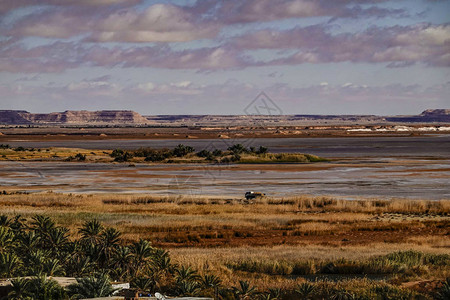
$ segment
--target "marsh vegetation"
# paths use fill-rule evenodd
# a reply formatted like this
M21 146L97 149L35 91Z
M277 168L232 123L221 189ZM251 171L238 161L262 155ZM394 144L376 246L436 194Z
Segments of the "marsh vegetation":
M37 249L44 255L41 269L32 270L27 268L5 269L8 264L2 262L2 277L50 274L50 259L58 259L58 263L53 261L54 270L68 276L91 276L93 280L100 280L100 274L88 269L79 275L69 267L70 250L79 245L78 254L89 258L94 270L100 270L111 280L126 280L137 283L150 292L159 291L174 295L208 295L218 292L222 299L243 299L244 295L253 299L296 299L301 296L319 299L353 295L365 299L372 299L377 295L384 295L385 299L431 299L445 294L445 279L450 276L448 248L450 244L448 236L450 201L379 200L349 201L325 197L310 197L270 198L251 204L225 198L195 197L172 197L137 195L69 195L44 193L0 195L0 206L4 215L2 219L4 237L14 242L5 242L1 252L6 262L14 255L16 260L31 268L28 258L33 252L25 251L18 238L27 235L40 236L38 224L45 222L54 234L58 233L70 247L64 246L62 254L45 256L46 250L55 251L59 246L47 246L47 234L43 235ZM133 255L134 247L143 243L147 244L152 255L147 258L148 264L133 270L118 272L116 253L119 249ZM85 229L93 226L94 219L99 236L90 238L100 252L87 251L82 241L87 239ZM155 252L169 259L171 267L155 276ZM114 243L108 255L93 257L94 253L103 253L105 232L114 233ZM220 282L220 288L206 289L202 281ZM180 272L188 276L181 280Z
M13 148L6 144L0 144L0 160L22 160L45 161L55 161L62 160L66 161L99 162L123 162L142 163L146 162L151 163L202 163L217 164L240 163L299 163L322 162L328 160L314 155L297 153L269 153L267 148L263 146L247 148L241 144L236 144L229 147L224 151L217 149L204 149L197 151L193 147L180 144L172 149L166 148L159 149L153 148L140 148L133 150L124 150L120 149L108 150L91 150L67 148L48 148L44 149L36 148L27 148L21 147Z

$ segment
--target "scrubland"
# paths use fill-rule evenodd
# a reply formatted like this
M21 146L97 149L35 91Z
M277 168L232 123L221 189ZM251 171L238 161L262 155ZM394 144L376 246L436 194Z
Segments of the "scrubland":
M169 251L174 262L191 267L202 273L208 272L220 277L225 286L239 286L239 281L243 281L262 290L280 288L292 294L306 282L314 286L317 298L328 290L368 295L380 288L393 297L404 292L412 299L419 294L426 298L443 287L443 280L450 276L450 200L434 201L397 199L391 200L368 199L360 200L347 200L324 197L303 196L283 198L267 198L251 201L222 197L203 197L94 194L80 195L47 193L35 194L21 194L8 193L0 196L0 212L11 217L19 214L28 219L39 213L52 217L56 223L69 229L72 237L77 238L79 234L77 229L85 222L94 219L121 231L123 243L131 243L143 238L151 241L152 245Z
M114 162L125 163L175 163L179 164L200 163L206 163L227 164L231 163L254 164L281 163L310 163L328 161L325 159L314 155L299 153L268 153L268 148L261 146L258 148L253 147L247 148L240 144L236 144L230 147L225 151L215 149L210 151L204 149L198 152L192 147L181 144L172 149L165 148L161 149L145 148L141 148L126 151L121 149L107 150L93 150L70 148L57 147L47 148L36 148L12 147L7 144L0 144L0 161L56 161L79 162L88 162L92 163L99 162L107 163Z

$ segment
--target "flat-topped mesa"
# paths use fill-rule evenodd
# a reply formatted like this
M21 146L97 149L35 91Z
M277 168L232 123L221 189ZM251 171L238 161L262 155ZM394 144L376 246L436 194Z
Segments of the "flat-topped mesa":
M450 123L450 109L428 109L424 111L419 115L413 116L395 116L387 118L385 120L396 122L402 122L431 123L435 122L446 123Z
M20 124L30 124L30 122L27 118L27 117L30 113L26 111L22 110L0 110L0 124L15 124L13 125Z
M295 126L324 125L328 126L333 125L374 124L399 123L450 123L450 109L427 109L420 114L414 115L381 116L373 115L161 115L143 116L136 112L128 110L111 110L89 111L84 110L76 111L68 110L63 112L41 113L31 113L21 110L0 110L0 124L11 125L65 125L86 126L91 125L95 126L114 125L160 125L164 126L168 124L175 126L223 127L238 126L271 126L280 126L284 125Z
M145 124L150 122L141 115L133 111L121 110L84 111L70 111L47 113L39 113L35 114L24 111L0 111L0 123L7 124L78 124L82 125L91 124Z
M96 111L86 111L66 111L61 113L37 114L31 114L30 119L31 123L53 123L76 124L87 124L91 123L112 124L143 124L148 123L148 120L137 113L133 111L112 110Z
M427 109L421 113L421 116L446 116L450 115L450 109Z

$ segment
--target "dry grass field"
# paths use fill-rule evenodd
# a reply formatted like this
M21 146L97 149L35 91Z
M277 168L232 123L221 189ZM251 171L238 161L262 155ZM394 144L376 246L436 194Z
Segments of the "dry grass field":
M52 217L58 224L70 228L72 236L77 236L77 230L86 220L97 219L106 225L120 230L124 241L128 242L146 238L154 245L169 250L174 261L184 265L189 265L202 272L210 271L220 276L225 285L234 285L240 280L245 280L260 288L282 287L286 289L292 289L304 280L318 280L338 275L350 281L346 284L360 284L361 280L384 279L398 285L430 282L450 277L450 268L446 259L443 264L422 263L426 261L435 262L442 255L450 253L450 201L379 200L373 199L354 201L322 197L303 196L287 198L266 198L249 203L243 200L214 197L166 197L162 196L101 194L79 195L49 193L33 194L12 194L0 195L0 213L10 216L20 215L29 218L36 214L43 214ZM403 262L398 265L388 256L394 252L411 250L416 262Z

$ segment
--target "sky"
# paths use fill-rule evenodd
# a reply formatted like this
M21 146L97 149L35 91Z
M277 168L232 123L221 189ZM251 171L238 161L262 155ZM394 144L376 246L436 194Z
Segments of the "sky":
M177 1L117 0L0 0L0 109L25 110L36 113L72 110L133 110L145 115L170 114L246 114L245 109L263 91L284 114L369 114L384 115L417 114L428 108L450 108L450 0L181 0Z

